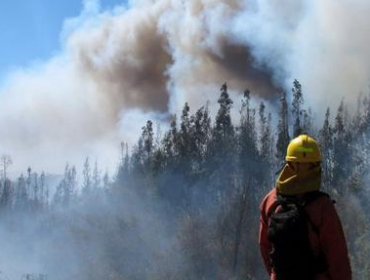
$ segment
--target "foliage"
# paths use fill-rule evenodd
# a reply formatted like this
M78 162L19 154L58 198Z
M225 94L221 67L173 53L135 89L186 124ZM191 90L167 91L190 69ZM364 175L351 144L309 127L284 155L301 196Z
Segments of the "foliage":
M349 246L355 279L368 279L370 271L364 260L369 260L370 254L368 239L370 220L368 205L370 200L367 171L370 167L370 98L359 99L359 109L351 116L347 113L346 104L342 101L332 122L329 107L319 131L313 125L317 122L309 109L305 108L301 84L295 79L291 96L281 92L279 112L276 116L268 111L270 104L263 102L254 108L250 90L246 90L242 96L239 121L231 119L234 102L230 97L226 83L220 88L219 108L213 121L207 104L192 113L189 103L185 103L180 118L172 116L169 129L160 137L154 133L154 123L149 119L142 129L140 138L130 154L127 144L122 143L121 162L116 175L111 182L107 173L103 178L96 162L92 171L88 157L84 163L81 191L78 186L76 169L68 164L51 200L45 180L45 174L38 175L29 168L27 176L21 175L16 184L6 180L1 182L0 205L5 216L15 212L25 215L47 215L51 225L67 228L68 240L72 240L82 253L79 257L91 270L80 279L125 279L126 275L131 279L262 279L265 275L256 239L259 222L259 204L264 195L273 187L274 173L283 161L291 137L305 130L320 140L323 157L323 189L337 199L345 230L349 238ZM99 253L89 251L89 247L93 243L99 244ZM163 232L156 227L166 224L165 243L161 238ZM67 219L59 212L61 208L73 218ZM356 219L352 219L349 213L356 213ZM148 237L146 232L156 232ZM276 118L277 128L273 127Z

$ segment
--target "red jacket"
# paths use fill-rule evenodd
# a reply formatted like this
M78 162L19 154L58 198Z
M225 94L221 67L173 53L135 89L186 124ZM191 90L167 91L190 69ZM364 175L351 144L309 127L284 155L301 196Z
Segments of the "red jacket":
M326 272L317 276L316 280L351 280L351 270L345 238L340 220L333 203L328 197L322 196L317 199L306 206L306 211L312 223L318 229L319 233L318 235L312 228L309 233L310 242L314 253L318 256L321 251L325 256L328 267ZM273 270L269 257L269 253L272 248L267 236L267 229L269 221L269 217L273 208L277 202L277 193L275 188L265 197L261 205L261 211L260 228L259 241L261 253L267 270L271 280L276 280L276 276Z

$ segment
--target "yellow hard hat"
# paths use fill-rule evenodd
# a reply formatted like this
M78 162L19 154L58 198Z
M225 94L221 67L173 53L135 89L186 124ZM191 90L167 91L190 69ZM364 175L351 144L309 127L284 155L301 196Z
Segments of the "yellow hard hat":
M287 150L286 161L291 162L300 162L302 163L319 162L322 160L319 145L317 141L311 137L307 135L303 134L293 139L288 146Z

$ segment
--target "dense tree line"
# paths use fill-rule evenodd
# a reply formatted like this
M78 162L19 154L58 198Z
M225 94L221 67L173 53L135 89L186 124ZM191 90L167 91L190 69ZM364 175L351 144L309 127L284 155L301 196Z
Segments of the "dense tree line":
M326 111L322 125L317 125L319 117L314 117L310 108L305 107L303 90L299 81L295 80L291 92L280 92L278 114L269 113L270 104L262 102L257 106L252 94L248 89L241 95L241 107L236 109L226 84L222 85L218 101L218 110L213 120L207 104L191 113L191 109L186 102L180 116L173 116L168 130L161 134L156 133L155 124L150 120L144 125L138 142L131 152L126 144L122 142L122 159L116 176L111 181L106 173L103 179L96 162L93 169L87 157L82 173L82 183L78 186L76 168L66 165L63 177L52 196L46 186L44 173L38 175L29 169L26 176L21 175L16 183L4 179L1 184L0 203L1 209L28 211L32 209L44 213L54 213L59 209L73 209L75 217L89 221L88 233L73 221L53 217L53 223L67 223L82 244L77 246L89 245L80 236L94 236L104 228L104 239L101 246L106 250L105 257L94 260L99 268L94 267L86 255L81 256L91 270L86 279L103 279L105 275L114 275L115 279L146 279L264 279L265 275L259 255L257 241L259 217L259 204L264 195L274 186L275 174L283 164L287 146L292 138L301 133L308 133L320 140L324 160L322 166L323 181L322 186L336 201L348 237L355 279L369 279L370 271L367 261L370 256L369 231L370 218L368 204L370 199L367 173L370 167L370 97L359 97L357 110L350 114L343 100L332 117L330 107ZM156 222L166 219L168 238L165 257L147 242L145 252L141 252L143 241L137 238L141 225L131 221L123 213L122 206L133 191L141 200L161 206L157 209L161 214ZM239 110L239 120L232 119L232 110ZM74 210L82 205L89 205L88 210ZM168 262L172 264L173 259L182 259L174 265L164 266ZM127 251L131 252L128 258Z
M258 222L258 204L274 183L275 173L283 163L286 149L290 139L302 133L307 133L320 140L323 156L323 181L322 188L336 200L340 212L345 218L344 222L349 238L355 277L362 280L369 276L369 267L360 265L369 255L369 244L358 241L369 237L369 229L359 232L352 231L352 225L365 229L369 223L369 217L366 213L369 193L367 172L370 168L369 164L370 102L369 97L359 97L358 102L358 109L350 115L343 100L332 118L328 107L322 126L314 125L320 117L314 119L311 109L304 106L303 90L299 81L295 80L290 94L281 93L279 114L275 116L267 112L267 105L263 102L256 108L251 105L251 93L247 89L243 95L239 122L230 118L233 102L230 98L226 84L221 86L218 111L213 122L206 105L191 115L189 105L185 104L180 118L173 117L171 127L160 142L154 142L153 122L149 121L143 128L141 137L131 156L126 158L120 169L117 184L124 185L129 182L136 189L144 186L168 204L168 211L173 211L180 217L187 217L182 234L185 239L185 251L189 256L194 269L193 279L214 279L226 272L229 278L263 277L253 270L261 265L255 257L258 253L256 241ZM356 200L360 200L356 208L358 220L349 217ZM188 242L192 235L200 237L202 244ZM208 252L205 248L212 248L216 251Z

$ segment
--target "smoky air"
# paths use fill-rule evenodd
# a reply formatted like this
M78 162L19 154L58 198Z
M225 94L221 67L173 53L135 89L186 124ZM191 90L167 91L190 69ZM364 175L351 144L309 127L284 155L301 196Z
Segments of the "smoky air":
M144 124L138 141L131 149L123 142L120 162L114 176L103 174L96 161L94 165L86 158L78 180L78 170L73 166L66 165L64 175L53 179L44 173L38 174L30 169L16 181L2 179L0 200L1 214L0 236L3 241L0 259L3 274L12 279L127 279L242 279L262 279L265 275L258 248L259 204L265 194L274 186L275 174L283 162L289 140L300 133L305 132L319 139L324 159L322 163L322 188L336 200L348 240L355 279L363 279L362 275L369 273L362 265L362 260L367 258L368 218L366 212L369 197L367 184L367 155L362 152L366 148L370 130L367 114L370 107L368 98L363 98L361 108L351 117L345 113L346 104L342 102L332 118L328 108L323 124L316 128L312 115L303 100L303 90L299 82L295 80L292 93L281 95L278 114L271 114L264 102L254 107L250 91L245 91L239 109L235 109L226 84L221 87L216 117L212 118L206 105L193 112L186 102L180 116L171 120L170 128L158 135L153 122L149 120ZM239 120L232 120L232 110L239 111ZM8 167L8 157L3 157L3 167ZM360 236L357 230L362 228Z
M324 158L322 165L322 188L335 199L348 241L354 279L369 279L369 224L368 149L370 100L368 93L370 62L368 49L370 4L366 0L333 2L328 0L318 1L213 0L205 1L135 0L106 11L97 10L93 1L84 1L84 9L78 17L66 20L61 31L61 49L51 58L10 72L0 82L0 146L2 175L0 193L0 279L54 280L139 279L266 279L258 248L259 204L265 193L274 187L277 172L281 167L289 140L299 133L307 132L319 140Z

